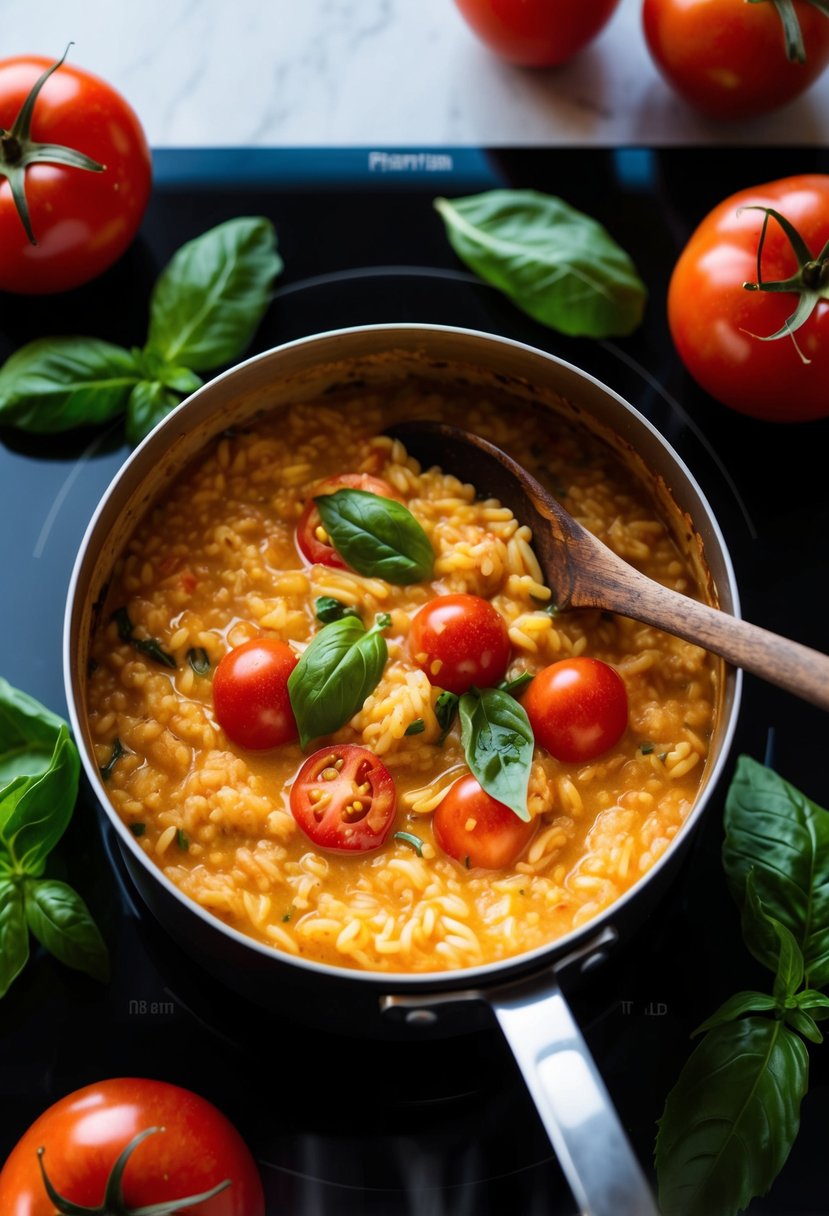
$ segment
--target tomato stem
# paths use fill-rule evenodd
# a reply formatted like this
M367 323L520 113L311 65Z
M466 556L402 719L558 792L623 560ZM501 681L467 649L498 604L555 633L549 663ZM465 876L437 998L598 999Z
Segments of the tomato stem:
M38 95L48 79L64 62L70 46L70 42L59 60L48 68L36 81L23 103L10 130L0 132L0 181L4 176L9 183L14 203L30 243L36 246L25 189L25 171L28 166L35 163L59 164L92 172L103 172L106 168L79 150L60 145L31 140L31 124Z
M811 317L820 300L829 299L829 240L817 256L813 255L802 236L786 217L774 209L754 204L744 210L758 210L764 213L757 253L757 281L742 283L745 290L778 293L792 293L798 296L796 307L778 331L770 335L749 335L763 341L773 341L787 336L791 338L802 361L807 364L811 361L801 351L793 334ZM769 223L773 219L779 224L795 255L798 265L797 271L787 279L769 281L762 278L762 256Z
M199 1194L134 1208L127 1208L123 1194L123 1177L127 1164L138 1145L151 1135L166 1131L161 1127L150 1127L137 1134L125 1147L113 1165L106 1183L104 1197L101 1205L94 1207L83 1206L65 1198L54 1187L47 1173L43 1160L46 1149L42 1146L37 1149L38 1164L47 1195L59 1216L172 1216L186 1208L193 1207L208 1200L232 1185L228 1178L211 1189Z

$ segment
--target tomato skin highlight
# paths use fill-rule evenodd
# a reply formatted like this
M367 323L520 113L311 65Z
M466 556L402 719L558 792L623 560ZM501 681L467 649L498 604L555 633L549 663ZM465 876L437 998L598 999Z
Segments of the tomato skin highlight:
M343 474L327 478L320 482L312 496L307 500L296 529L295 540L300 555L310 564L322 564L339 569L349 569L347 563L330 543L319 539L317 529L322 527L322 519L313 498L333 493L342 488L358 489L387 498L397 498L392 487L384 480L366 473L356 474Z
M214 674L212 690L214 713L219 724L231 740L239 746L253 750L269 749L298 739L298 731L288 691L287 681L299 658L289 645L277 639L255 638L227 652L220 661Z
M195 1093L172 1084L141 1078L106 1079L66 1095L41 1114L16 1144L0 1173L0 1210L4 1216L54 1216L55 1210L45 1191L38 1164L37 1149L44 1146L43 1163L53 1185L63 1197L79 1205L96 1206L102 1203L107 1177L118 1156L135 1135L149 1127L165 1128L140 1143L126 1166L123 1182L124 1197L130 1209L203 1193L228 1178L233 1185L191 1210L199 1216L265 1216L263 1188L256 1163L238 1131L216 1107Z
M25 170L25 188L36 245L30 243L12 198L10 184L0 178L0 290L24 294L54 293L74 288L100 275L124 253L139 229L150 195L152 179L151 153L138 117L123 97L101 78L65 62L45 83L35 103L31 129L32 139L76 148L106 167L101 173L50 163L35 163ZM54 60L38 56L18 56L0 61L0 128L10 129L30 89Z
M367 852L381 847L391 834L396 810L396 789L393 778L383 763L368 749L355 745L335 744L318 750L307 759L295 777L290 794L290 808L299 826L312 841L320 847L339 852Z
M829 239L829 175L811 174L782 179L737 192L712 209L690 237L673 270L668 291L668 322L676 349L688 371L706 392L724 405L757 418L779 422L807 421L829 416L829 301L819 301L812 315L795 334L796 344L788 337L768 342L751 335L768 336L778 331L796 307L797 294L745 290L743 283L757 280L757 253L764 217L763 212L745 209L756 205L772 207L792 222L816 257ZM797 260L777 221L769 219L762 260L763 280L786 279L797 271ZM802 361L797 346L810 361Z
M432 823L435 840L443 851L470 868L502 869L510 865L520 857L535 833L538 821L523 822L509 807L493 798L480 785L474 776L470 774L458 779L450 788L435 810Z
M511 648L506 623L499 611L488 601L475 595L458 594L438 597L421 607L412 619L409 636L409 650L413 661L427 676L432 684L460 696L472 687L492 687L504 677L510 658Z
M619 0L455 0L457 7L472 30L498 56L520 66L539 67L559 65L574 57L598 35L616 10Z
M803 93L822 73L829 62L829 20L809 3L793 0L806 52L805 64L788 60L781 18L771 2L750 4L742 0L643 0L643 28L650 53L667 81L690 105L708 117L720 120L748 119L776 109Z
M582 763L596 758L614 746L624 734L628 721L628 700L624 682L614 668L600 660L580 656L554 663L537 674L522 699L536 739L552 756L563 762Z

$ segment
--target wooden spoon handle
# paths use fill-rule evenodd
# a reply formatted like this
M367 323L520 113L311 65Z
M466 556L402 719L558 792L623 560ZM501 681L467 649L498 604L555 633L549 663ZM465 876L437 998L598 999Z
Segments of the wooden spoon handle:
M738 666L825 710L829 710L829 656L666 588L620 562L623 572L620 578L605 579L601 595L602 607L636 619L706 648Z

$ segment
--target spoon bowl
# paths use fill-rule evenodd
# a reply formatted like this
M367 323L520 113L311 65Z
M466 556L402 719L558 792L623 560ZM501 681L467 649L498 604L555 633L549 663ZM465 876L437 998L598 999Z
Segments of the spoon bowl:
M397 424L386 432L403 443L409 454L426 467L437 466L473 483L481 494L496 498L532 530L534 549L558 610L590 608L617 613L652 626L697 645L819 707L829 711L829 656L752 624L661 585L624 560L580 524L560 504L556 498L506 452L472 432L440 422L420 421Z

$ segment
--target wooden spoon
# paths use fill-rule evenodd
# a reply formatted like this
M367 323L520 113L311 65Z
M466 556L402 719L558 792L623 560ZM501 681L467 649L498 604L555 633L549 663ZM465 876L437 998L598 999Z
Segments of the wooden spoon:
M539 482L501 449L472 433L440 422L426 421L396 424L386 432L402 441L408 452L425 467L436 466L461 476L500 500L523 523L532 528L534 549L559 609L593 608L609 611L649 624L700 646L803 699L829 711L829 656L666 588L633 568L572 518Z

